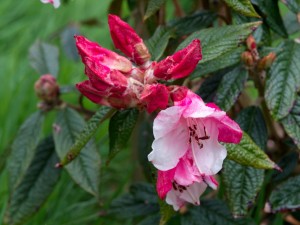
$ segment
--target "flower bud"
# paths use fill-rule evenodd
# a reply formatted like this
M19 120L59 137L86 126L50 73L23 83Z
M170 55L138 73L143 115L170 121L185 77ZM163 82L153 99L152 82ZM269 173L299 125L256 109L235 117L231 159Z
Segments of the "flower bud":
M264 70L270 68L272 64L276 58L276 54L273 52L270 53L266 56L261 59L258 64L258 69L260 70Z
M251 35L247 38L246 42L248 49L248 50L252 51L252 50L256 49L257 45L256 47L256 42L253 36Z
M127 23L123 21L117 16L113 15L109 15L108 22L110 30L111 36L113 40L115 47L119 49L126 55L134 62L138 65L142 65L146 63L146 62L150 60L151 56L146 46L143 41L132 28Z
M250 67L254 65L254 60L252 54L248 51L246 51L242 53L241 58L242 60L245 64L246 65Z
M43 75L36 81L34 86L35 90L37 96L45 102L50 103L57 101L59 94L59 87L57 83L55 78L51 75L49 74L45 74L47 75Z

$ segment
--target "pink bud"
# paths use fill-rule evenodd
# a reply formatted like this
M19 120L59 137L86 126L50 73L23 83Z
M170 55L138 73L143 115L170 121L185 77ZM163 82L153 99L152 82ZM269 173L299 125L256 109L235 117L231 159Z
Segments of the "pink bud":
M109 106L109 105L105 99L103 97L105 93L101 92L94 88L89 80L86 80L82 82L76 84L76 88L85 96L93 102L97 104L101 104Z
M188 92L189 89L187 87L181 86L171 85L173 86L169 86L168 88L170 92L170 94L171 100L175 102L175 101L179 101L183 100L186 96Z
M256 47L256 42L253 36L251 35L247 38L246 42L248 49L248 50L252 51L252 50L256 49L257 45Z
M113 15L109 15L108 20L108 22L110 29L111 36L113 40L115 47L119 49L126 55L130 58L137 64L142 66L145 62L149 61L150 57L151 57L146 46L143 41L136 33L133 28L129 26L126 22L122 21L118 16Z
M140 99L142 103L142 104L146 105L147 111L150 113L158 109L164 109L166 108L168 104L168 100L169 96L168 90L166 86L162 84L152 84L150 85L145 85L145 87L141 95Z
M49 103L57 101L59 94L59 87L56 81L55 77L49 74L45 74L47 75L42 75L39 80L36 81L34 86L37 96L44 101Z
M130 71L132 67L132 65L130 61L124 57L117 54L109 50L102 47L96 43L89 40L82 36L75 36L77 49L82 59L83 63L85 63L85 58L87 57L94 58L102 64L105 65L111 69L120 70L118 71L124 72L126 73Z
M195 68L198 63L198 61L202 59L202 55L201 51L200 40L195 39L185 48L181 50L161 61L155 65L154 66L154 76L161 79L167 80L172 79L176 79L184 77L190 74Z

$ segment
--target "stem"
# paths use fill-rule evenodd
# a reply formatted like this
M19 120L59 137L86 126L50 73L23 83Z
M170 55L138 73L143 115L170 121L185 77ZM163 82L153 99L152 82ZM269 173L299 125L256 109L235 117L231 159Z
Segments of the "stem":
M177 17L184 17L185 14L183 10L178 1L179 0L173 0L173 2L175 9L175 13Z

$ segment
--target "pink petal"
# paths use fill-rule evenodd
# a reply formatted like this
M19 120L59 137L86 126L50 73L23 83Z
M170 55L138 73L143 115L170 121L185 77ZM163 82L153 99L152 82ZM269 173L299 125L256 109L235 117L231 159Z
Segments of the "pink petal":
M109 15L108 19L108 23L110 28L111 36L113 40L115 47L119 49L126 55L133 60L136 64L141 65L150 60L150 55L146 46L143 41L136 33L133 28L129 26L126 22L122 21L118 16L113 15Z
M101 104L109 106L109 105L105 99L104 100L103 93L97 90L92 86L90 81L87 80L80 83L76 84L76 88L85 96L93 102L97 104Z
M198 63L198 61L202 59L202 55L201 51L200 40L195 39L185 48L181 50L161 61L154 66L154 76L161 79L167 80L172 79L176 79L184 77L190 74L195 68Z
M172 101L176 102L180 102L184 99L185 99L187 95L189 90L188 88L183 86L171 85L172 86L168 86L168 88L170 92L170 97Z
M158 170L158 173L156 187L158 195L161 199L164 199L169 191L172 189L172 184L174 176L175 171L176 170L172 169L167 171L162 171Z
M188 149L188 139L189 137L187 127L182 124L180 124L177 128L169 132L169 133L162 137L154 140L152 147L153 151L148 155L148 160L151 161L156 168L163 171L169 170L173 168L178 164L179 160L185 153Z
M177 194L175 190L172 189L172 190L167 193L166 199L166 203L170 205L172 205L174 210L177 211L182 207L185 205L185 201L180 198L178 194Z
M166 108L168 104L168 100L169 96L167 87L165 85L161 84L153 84L151 85L145 85L145 87L141 95L140 99L143 104L145 104L148 112L151 113L156 110L159 109L164 109Z
M77 49L82 59L83 63L85 63L85 58L88 57L92 58L102 64L112 69L118 70L126 73L132 70L132 65L130 61L124 57L117 54L109 50L102 47L95 42L93 42L89 40L82 36L79 36L75 35Z
M203 176L203 181L209 186L213 189L216 190L218 186L218 183L216 179L212 176Z
M195 183L186 187L187 189L187 190L180 193L180 198L185 201L195 205L200 205L200 197L204 192L206 190L207 186L204 182L198 183L199 182L195 182Z

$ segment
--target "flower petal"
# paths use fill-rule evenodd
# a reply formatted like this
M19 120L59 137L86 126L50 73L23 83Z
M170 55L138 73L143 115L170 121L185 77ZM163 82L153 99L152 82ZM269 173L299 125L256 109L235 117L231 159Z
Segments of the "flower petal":
M179 198L187 202L191 203L195 205L200 205L200 197L206 189L207 187L207 185L203 182L200 183L196 182L186 187L186 190L181 193L180 194Z
M158 195L161 199L164 199L169 191L172 189L172 184L174 176L175 170L176 169L172 169L167 171L162 171L158 170L158 173L156 187Z
M115 47L119 49L126 55L133 60L136 64L141 65L150 60L150 55L146 46L143 41L137 34L132 27L131 27L125 22L121 20L118 16L114 15L109 15L108 20L111 36L113 40Z
M108 102L103 97L105 93L99 91L94 88L89 80L87 80L80 83L76 84L76 88L85 96L93 102L97 104L101 104L109 106Z
M170 205L172 205L174 210L177 211L182 207L184 206L185 202L185 201L181 199L178 195L175 190L172 189L172 190L167 193L166 199L166 203Z

